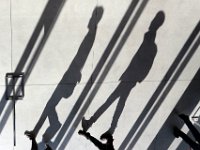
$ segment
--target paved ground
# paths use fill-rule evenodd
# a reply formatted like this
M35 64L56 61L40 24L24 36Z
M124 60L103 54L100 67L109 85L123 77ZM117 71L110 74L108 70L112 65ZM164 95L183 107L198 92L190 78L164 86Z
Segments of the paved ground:
M121 1L91 0L84 1L80 0L28 0L2 0L0 7L0 45L1 49L0 62L0 92L2 96L0 100L0 149L13 150L28 150L32 146L30 141L24 134L24 130L33 130L45 107L45 112L53 123L56 124L56 115L49 112L55 111L62 126L49 143L55 149L63 150L67 149L72 150L92 150L97 148L91 142L78 134L81 128L81 120L84 115L88 120L103 103L107 101L103 108L102 114L88 131L96 138L109 129L116 106L117 114L121 114L117 126L113 135L114 139L114 145L116 149L153 150L161 150L190 149L181 139L175 139L172 133L173 126L177 126L185 132L189 131L176 114L185 113L193 117L195 112L200 106L199 100L200 94L199 88L200 74L199 65L200 51L199 45L200 41L199 36L200 25L199 20L200 8L200 0L191 1L185 0L125 0ZM25 72L25 98L16 102L16 147L13 146L13 102L5 100L5 75L9 72ZM47 118L39 130L36 140L42 150L42 136L50 124ZM122 113L120 113L124 100L126 103ZM113 99L112 105L107 102ZM118 99L121 103L117 107Z

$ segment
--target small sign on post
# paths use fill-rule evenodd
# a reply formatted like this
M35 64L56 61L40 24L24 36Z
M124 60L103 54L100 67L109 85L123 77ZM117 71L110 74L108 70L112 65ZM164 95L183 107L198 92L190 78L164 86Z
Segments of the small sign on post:
M9 100L19 100L23 98L24 96L24 73L7 73L6 76L6 99Z
M12 100L13 102L13 134L14 134L13 138L14 142L14 146L16 146L16 115L15 106L16 100L22 99L24 96L24 73L7 73L6 76L6 99L8 100Z

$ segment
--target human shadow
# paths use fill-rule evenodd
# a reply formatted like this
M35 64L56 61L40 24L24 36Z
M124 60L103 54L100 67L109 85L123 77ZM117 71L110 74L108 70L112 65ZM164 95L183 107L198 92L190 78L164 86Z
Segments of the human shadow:
M105 143L100 142L99 140L94 137L89 134L91 133L81 130L79 130L78 134L81 135L85 136L88 140L89 140L97 147L101 150L115 150L114 147L113 142L114 140L112 135L111 134L107 134L103 136L100 137L101 140L105 140L104 139L108 141Z
M119 118L123 110L128 96L132 89L137 83L141 83L145 78L148 74L153 64L153 62L157 52L157 45L155 44L156 32L161 25L163 24L164 20L164 12L160 11L159 11L151 23L149 27L149 31L145 33L143 41L137 52L133 58L132 59L129 65L120 78L120 82L118 86L117 87L108 98L104 104L99 107L99 108L89 120L86 120L83 116L82 122L82 126L84 131L87 131L98 119L110 106L115 100L118 100L117 106L115 110L112 122L110 128L102 135L107 134L113 134L116 128L118 121Z
M95 39L97 26L102 16L103 12L103 8L101 7L96 7L94 10L92 15L88 24L88 28L89 30L87 34L81 44L76 55L73 60L68 69L64 74L62 78L51 96L44 109L40 117L33 130L31 131L26 131L25 133L34 135L36 137L46 118L48 118L49 122L49 127L48 127L43 135L43 140L45 143L49 141L55 134L59 129L61 127L61 123L59 121L57 113L55 108L62 98L69 98L72 94L76 85L80 82L82 74L81 73L82 69L89 54L92 48ZM96 17L96 13L97 9L99 11L100 9L101 15L98 17Z
M74 106L71 111L66 120L55 141L57 141L56 148L61 140L61 136L62 138L68 129L68 133L62 143L59 147L60 149L64 149L67 145L76 129L78 125L81 121L84 114L85 113L96 94L101 85L102 84L95 84L95 88L92 88L94 84L92 83L102 83L106 76L116 59L127 40L131 32L136 24L142 13L149 1L150 0L144 0L140 3L139 4L139 0L132 0L124 15L116 29L113 35L105 49L93 72L89 78L86 85L82 91ZM87 96L89 96L88 97L82 108L81 107L83 103ZM72 124L72 122L74 118L77 113L78 113L74 122ZM98 78L101 71L103 71L103 72L100 77L101 78ZM106 64L106 62L109 58L109 62ZM81 110L78 114L79 108L81 108ZM105 65L105 63L107 67L102 67ZM127 25L128 24L128 28L125 28ZM134 13L134 17L130 17L133 15ZM71 129L70 126L74 126ZM111 55L112 51L114 53ZM119 38L120 42L118 43ZM124 35L121 37L119 36Z
M69 141L82 119L82 118L89 107L92 101L100 88L102 84L95 84L94 88L92 89L92 88L94 84L90 84L90 82L95 83L102 83L104 80L109 71L123 47L130 35L141 15L143 11L147 5L149 1L150 0L144 0L139 3L141 1L137 0L132 0L132 1L127 10L125 14L119 24L110 41L95 68L88 81L86 85L82 91L71 112L65 122L64 130L65 130L69 129L67 134L59 147L59 148L64 149L67 145ZM74 122L71 124L71 122L74 117L83 103L84 99L86 101L85 102ZM105 67L104 67L103 66L108 59L109 57L109 60ZM103 71L100 76L101 77L98 76L101 70ZM70 124L74 128L69 128ZM120 41L118 43L117 41L120 37ZM60 135L64 134L61 132L59 132ZM113 55L110 55L112 51L113 51ZM60 140L58 135L58 141L62 140L61 139ZM131 17L132 14L135 17ZM127 25L127 28L124 27ZM121 38L120 36L121 34L122 36ZM91 88L92 90L90 91ZM86 98L87 95L87 100Z
M158 87L151 97L140 115L136 121L133 125L126 137L120 146L120 150L126 149L124 148L129 145L128 149L132 149L141 135L142 135L142 133L157 111L159 107L165 99L168 94L176 82L176 81L180 75L183 71L185 67L194 54L198 47L200 43L200 37L198 37L198 35L200 27L200 23L199 21L197 25L185 43L177 56L161 81ZM132 139L133 135L135 137ZM153 103L157 102L156 103L156 104Z
M24 72L24 84L26 83L32 71L35 64L38 59L45 44L52 30L63 7L65 3L65 0L49 0L46 5L42 14L29 40L21 57L19 62L14 71L15 74L19 73ZM0 134L5 125L8 119L8 118L12 111L12 103L9 103L7 107L6 106L7 102L6 97L6 92L4 92L0 102L0 115L4 114L4 115L1 120L0 125ZM42 35L42 36L38 42L38 40L40 35ZM12 93L9 91L8 95ZM8 83L9 86L12 83ZM43 30L44 28L44 34L43 32L42 34ZM30 60L29 57L32 56ZM18 89L15 91L18 92ZM3 109L6 108L6 110ZM34 49L34 54L33 52Z

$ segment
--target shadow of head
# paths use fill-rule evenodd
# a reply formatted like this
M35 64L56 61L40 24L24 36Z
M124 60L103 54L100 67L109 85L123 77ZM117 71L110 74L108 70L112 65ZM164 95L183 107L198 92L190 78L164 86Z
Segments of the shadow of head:
M163 24L165 19L165 15L163 11L159 11L154 18L151 23L149 27L149 30L155 32L157 31L159 27Z
M104 10L102 6L97 6L99 7L95 7L95 9L93 11L92 15L88 24L88 28L91 29L97 26L97 25L101 19L103 15L103 12Z

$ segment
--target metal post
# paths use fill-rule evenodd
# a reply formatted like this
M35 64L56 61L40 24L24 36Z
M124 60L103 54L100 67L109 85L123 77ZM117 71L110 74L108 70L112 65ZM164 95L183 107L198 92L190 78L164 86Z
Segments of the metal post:
M8 100L12 100L13 110L13 134L14 146L16 146L16 100L22 99L24 96L24 73L7 73L6 76L6 99ZM21 82L18 83L19 84L18 87L16 87L17 83L17 81L20 77L21 78ZM10 81L8 80L11 79Z
M13 79L13 85L12 83L13 91L13 100L12 98L13 102L13 134L14 136L13 135L14 141L14 146L16 146L16 111L15 106L16 98L15 85L16 81L15 83L15 76Z

